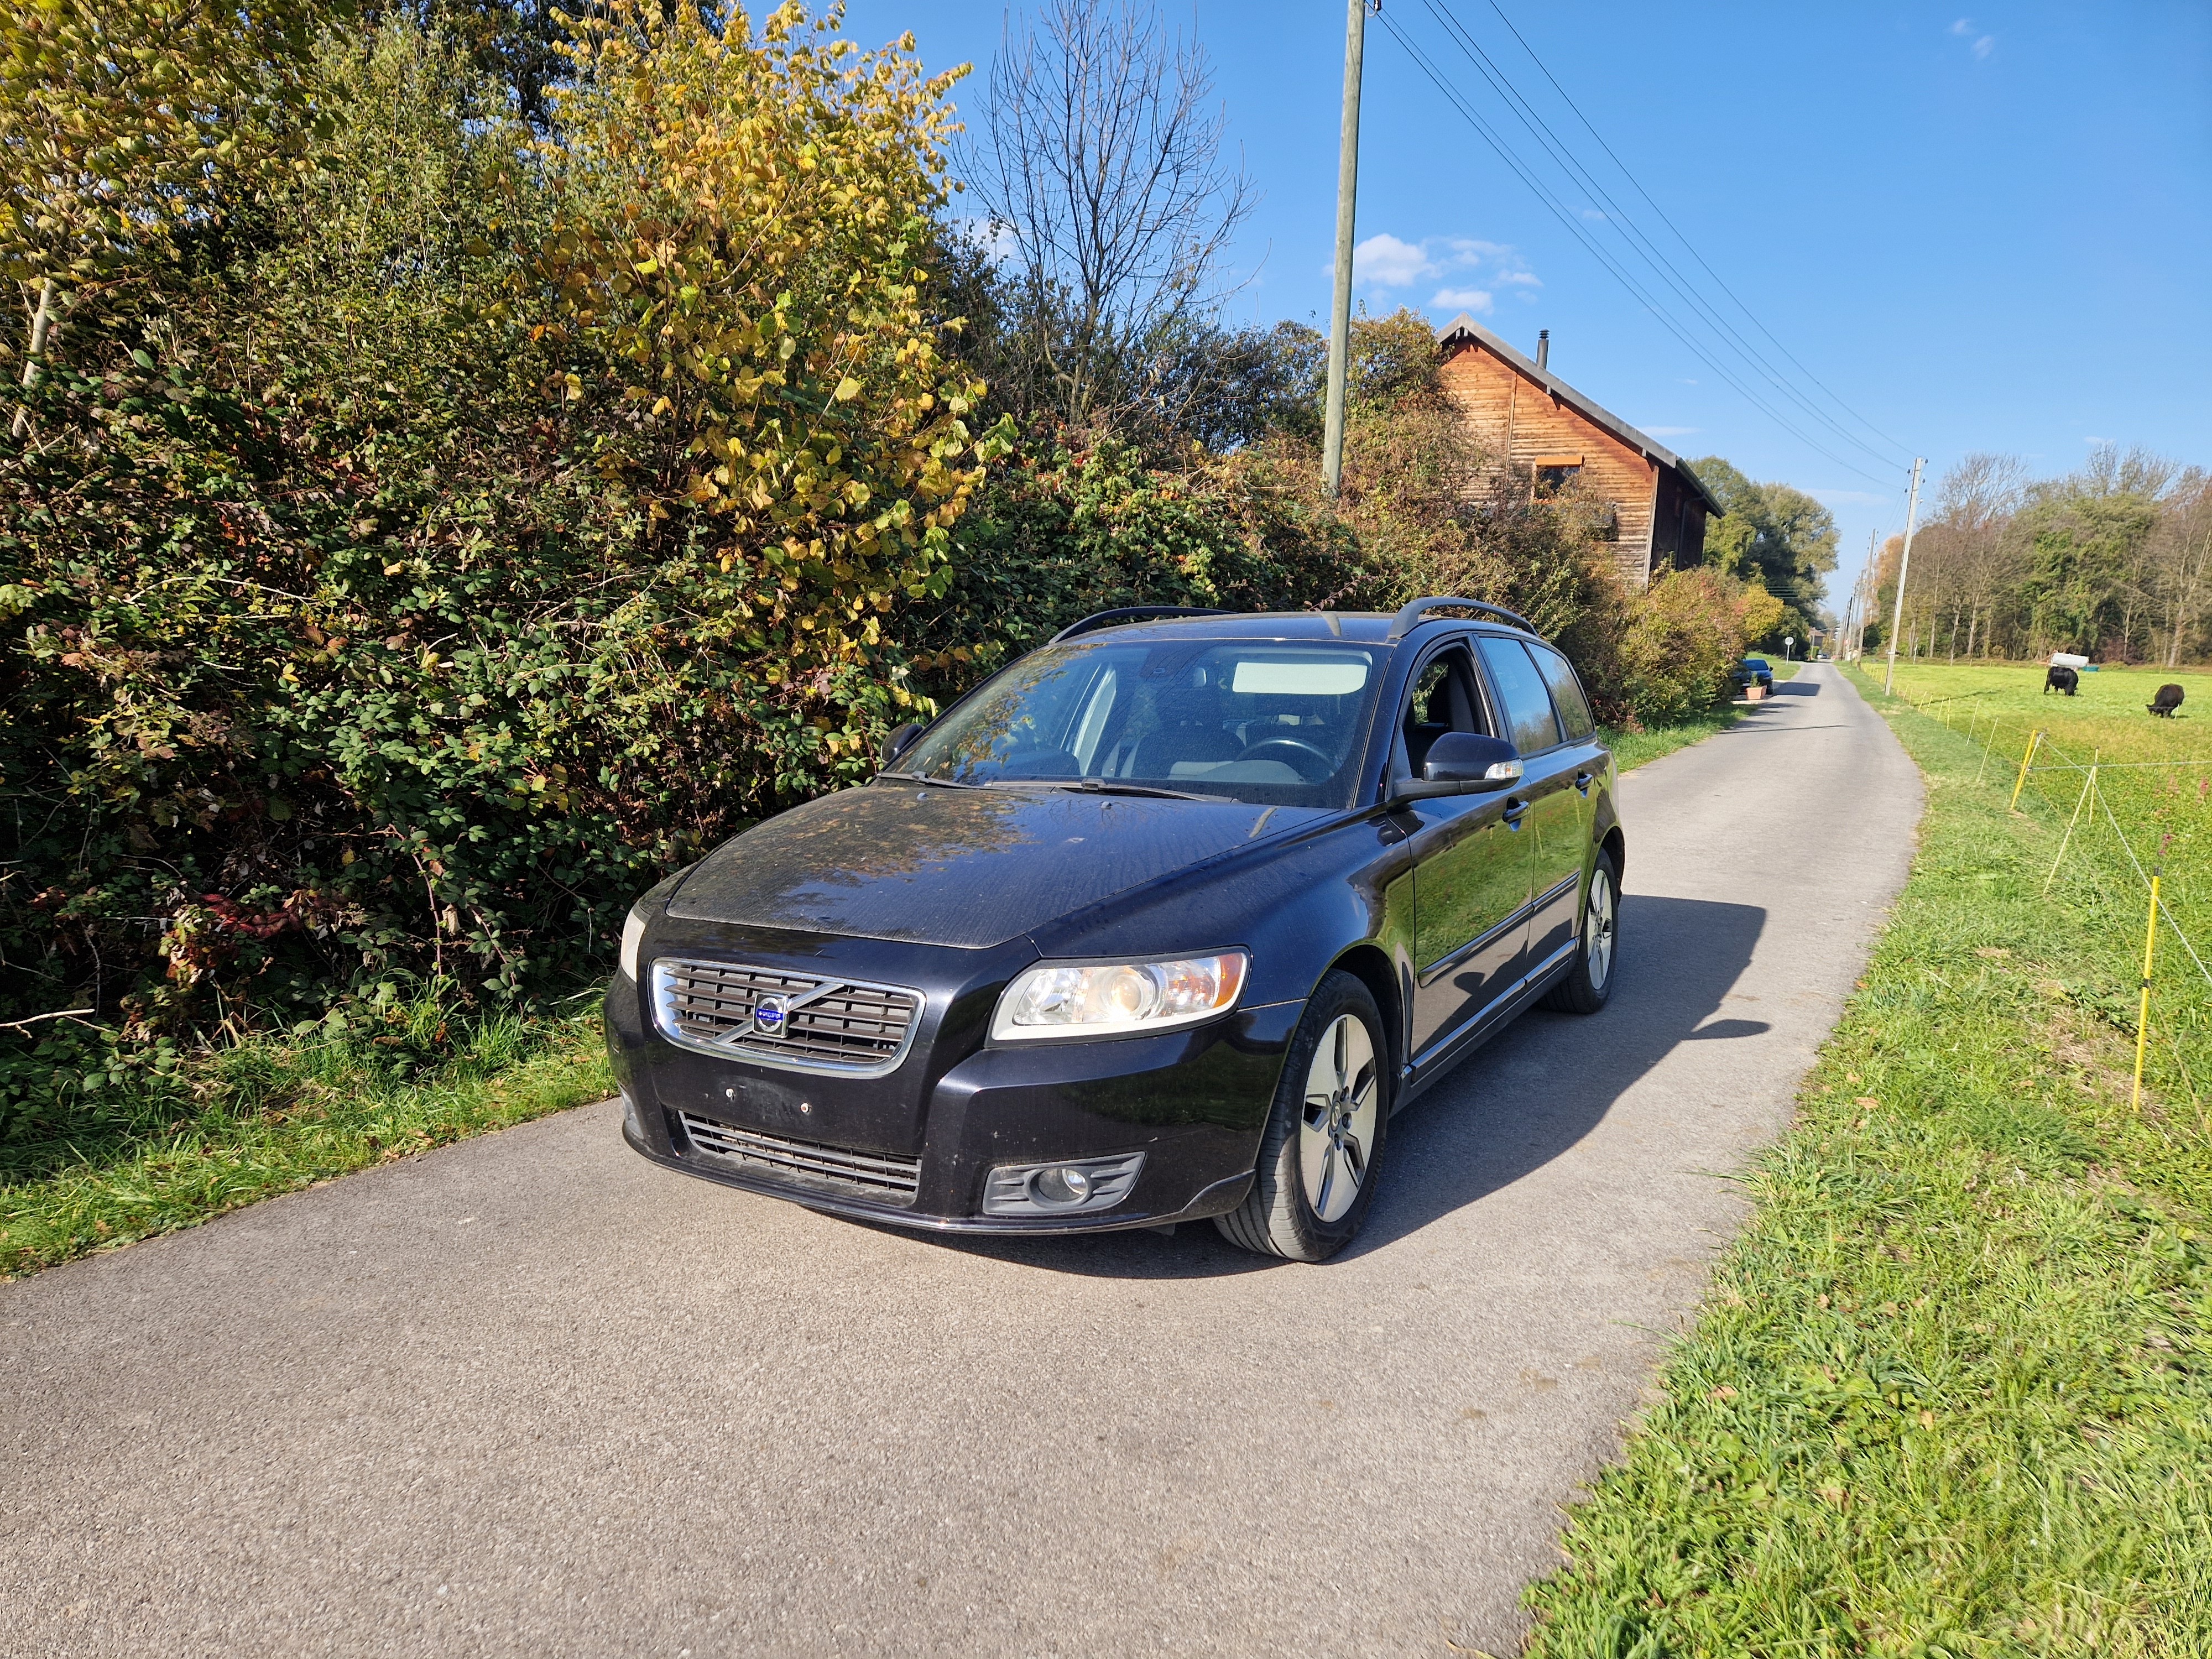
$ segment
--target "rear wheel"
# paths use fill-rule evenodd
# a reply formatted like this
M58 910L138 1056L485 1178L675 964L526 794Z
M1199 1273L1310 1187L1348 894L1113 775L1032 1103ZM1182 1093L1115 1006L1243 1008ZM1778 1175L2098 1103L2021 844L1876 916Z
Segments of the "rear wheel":
M1617 961L1617 932L1620 899L1618 867L1611 852L1601 848L1593 863L1575 958L1565 976L1545 994L1543 1006L1561 1011L1590 1015L1601 1010L1610 998Z
M1261 1145L1254 1188L1238 1209L1215 1218L1217 1228L1233 1243L1256 1253L1311 1262L1326 1260L1352 1241L1371 1203L1388 1117L1392 1079L1382 1019L1370 992L1356 976L1339 971L1327 975L1310 1003L1291 1045Z

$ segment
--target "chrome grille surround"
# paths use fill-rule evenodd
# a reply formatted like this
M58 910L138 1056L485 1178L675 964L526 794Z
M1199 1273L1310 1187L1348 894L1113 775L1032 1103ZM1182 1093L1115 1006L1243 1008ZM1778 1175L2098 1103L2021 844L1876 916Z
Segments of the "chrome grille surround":
M861 1078L886 1076L903 1063L920 1024L925 998L913 988L728 963L664 959L652 964L655 1025L665 1040L691 1051L786 1070ZM787 1011L781 1035L767 1036L756 1027L756 1010L769 998L781 999Z
M918 1192L921 1159L863 1152L743 1129L685 1111L678 1115L692 1146L700 1152L779 1179L831 1186L845 1191L902 1204L911 1204Z

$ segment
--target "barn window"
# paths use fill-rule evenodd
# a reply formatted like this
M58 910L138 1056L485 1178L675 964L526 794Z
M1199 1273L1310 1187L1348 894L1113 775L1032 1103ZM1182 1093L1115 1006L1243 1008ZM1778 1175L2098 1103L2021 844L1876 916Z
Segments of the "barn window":
M1549 498L1561 493L1581 472L1580 457L1571 458L1540 458L1534 464L1535 494L1539 499Z

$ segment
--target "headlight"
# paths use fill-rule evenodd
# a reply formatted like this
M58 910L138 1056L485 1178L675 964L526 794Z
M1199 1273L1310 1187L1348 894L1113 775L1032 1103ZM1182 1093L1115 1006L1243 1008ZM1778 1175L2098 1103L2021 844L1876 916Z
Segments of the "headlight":
M645 918L641 910L634 908L626 918L621 935L619 958L621 971L635 982L640 979L639 956L646 926Z
M1249 963L1245 952L1236 951L1192 958L1097 964L1042 964L1018 976L1000 996L993 1020L991 1036L1000 1042L1079 1036L1103 1036L1148 1033L1195 1024L1232 1008L1241 992Z

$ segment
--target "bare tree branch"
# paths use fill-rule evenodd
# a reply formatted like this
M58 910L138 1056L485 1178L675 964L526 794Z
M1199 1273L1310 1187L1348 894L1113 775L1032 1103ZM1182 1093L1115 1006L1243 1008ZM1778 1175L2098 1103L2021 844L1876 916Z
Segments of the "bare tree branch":
M1011 15L989 78L985 140L970 158L974 183L1011 270L1020 332L1034 379L1019 402L1055 409L1073 425L1091 426L1164 391L1167 379L1148 360L1173 356L1177 328L1211 313L1222 296L1216 283L1223 255L1256 200L1249 179L1224 159L1224 113L1210 101L1213 77L1202 46L1165 28L1157 10L1135 0L1050 0L1034 21Z

